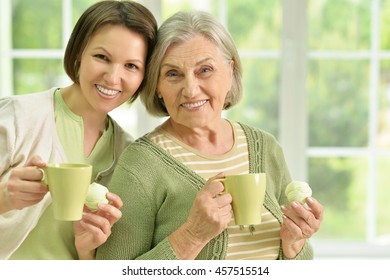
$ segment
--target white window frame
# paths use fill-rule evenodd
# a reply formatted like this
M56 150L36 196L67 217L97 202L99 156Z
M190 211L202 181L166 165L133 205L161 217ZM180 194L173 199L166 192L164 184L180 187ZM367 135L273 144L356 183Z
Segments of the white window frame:
M380 58L389 57L389 52L382 52L379 45L380 31L380 8L381 0L371 0L371 45L369 51L311 51L302 46L299 50L295 52L296 60L321 59L362 59L369 60L370 67L369 90L369 143L367 148L308 147L306 136L308 131L306 106L301 107L304 114L296 112L298 119L294 119L294 115L289 115L287 120L282 117L281 131L290 136L282 139L282 144L287 152L286 159L290 166L300 165L296 171L295 175L306 179L307 162L308 158L329 157L365 157L368 161L368 172L366 212L367 219L366 232L366 242L317 241L314 237L315 252L319 258L390 258L390 244L380 244L376 237L376 209L377 161L380 156L389 156L389 152L380 152L377 146L377 117L380 70ZM307 43L306 38L300 36L305 33L307 22L297 19L307 18L306 11L307 0L284 0L284 15L287 23L282 26L289 28L294 25L294 20L289 14L295 15L298 25L295 30L302 34L295 34L295 39ZM288 95L292 88L304 91L304 85L297 85L294 81L305 83L304 79L305 71L304 67L296 64L295 71L302 71L296 79L289 81L290 87L282 84L282 88L287 90L283 94ZM288 67L288 60L283 59L282 66L286 72L282 71L282 82L284 78L288 80L294 73L284 68ZM297 103L306 104L306 94L295 93ZM287 102L288 98L282 99L287 104L282 110L288 110L289 104L294 104L294 99ZM299 143L305 143L303 151ZM300 157L300 153L304 154L305 159ZM290 39L283 37L283 42ZM295 103L298 109L300 104ZM298 148L294 152L294 146ZM301 4L300 8L294 9Z

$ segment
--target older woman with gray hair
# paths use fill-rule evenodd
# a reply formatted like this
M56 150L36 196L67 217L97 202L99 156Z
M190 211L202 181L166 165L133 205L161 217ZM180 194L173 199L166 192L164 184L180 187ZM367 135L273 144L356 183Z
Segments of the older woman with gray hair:
M109 240L97 250L97 258L110 259L313 259L313 251L309 239L319 228L322 220L323 206L313 198L307 199L308 209L296 202L289 204L284 192L291 179L281 147L273 136L262 130L222 117L222 111L235 105L242 95L241 62L233 40L225 28L208 13L199 12L178 12L164 22L159 29L157 42L148 69L146 86L140 97L149 113L156 116L169 116L165 122L130 145L122 154L109 187L123 198L122 217L113 227ZM223 193L224 185L214 179L233 174L260 173L267 173L267 185L262 214L262 223L251 227L235 225L231 205L232 199L231 194Z

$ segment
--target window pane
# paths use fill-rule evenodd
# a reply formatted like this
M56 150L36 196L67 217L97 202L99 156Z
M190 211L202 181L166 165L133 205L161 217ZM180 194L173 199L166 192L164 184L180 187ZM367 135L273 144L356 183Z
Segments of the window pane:
M388 245L390 241L390 205L389 201L390 195L389 180L390 160L389 156L385 158L380 158L378 161L378 178L377 201L377 235L380 241L386 242Z
M30 49L55 48L61 48L61 39L62 6L62 0L54 0L50 1L44 0L38 0L34 1L28 0L19 0L15 1L12 1L12 40L13 48Z
M371 26L370 21L371 1L361 0L351 1L353 0L328 0L324 1L312 0L308 0L308 36L310 49L320 50L324 49L329 50L366 50L370 48L370 30Z
M74 26L81 15L88 7L97 2L99 2L99 0L82 0L84 1L73 0L72 5L73 3L72 20L73 26Z
M242 59L244 76L243 74L243 86L244 92L241 101L231 109L227 111L228 118L248 124L257 127L264 129L277 136L278 130L278 99L279 89L278 85L279 71L279 61L271 59L267 60L263 58L253 59L255 58L249 58L247 59Z
M196 10L201 10L206 11L212 14L218 18L219 18L220 15L217 4L219 3L219 1L207 0L200 0L196 1L190 0L162 0L162 15L163 19L165 19L177 12L180 11L188 11L193 9Z
M280 49L280 39L282 19L282 5L281 0L262 0L260 6L258 0L248 0L246 1L228 1L228 27L232 35L236 42L238 48L243 49Z
M380 37L381 48L385 50L390 50L390 33L387 31L390 30L390 1L388 0L381 0L380 17L381 22L380 23L380 28L381 32Z
M264 129L277 136L278 130L278 99L279 85L278 81L279 75L279 60L259 58L258 59L248 58L242 58L243 68L243 87L244 91L242 99L238 104L227 111L228 118L235 120Z
M316 239L345 239L364 240L366 227L366 194L368 170L366 160L362 158L311 158L309 161L309 182L313 192L313 197L319 200L323 205L325 209L323 222L320 229L315 236Z
M367 61L352 61L342 60L336 61L321 60L317 61L310 61L308 69L307 85L308 91L309 129L309 146L367 147L368 139L368 88L369 66Z
M52 59L15 59L13 64L14 74L14 88L15 94L22 94L35 92L44 90L61 85L61 79L63 79L64 72L62 62L62 60Z
M386 60L381 63L380 92L379 100L378 117L378 146L382 148L390 148L390 61Z

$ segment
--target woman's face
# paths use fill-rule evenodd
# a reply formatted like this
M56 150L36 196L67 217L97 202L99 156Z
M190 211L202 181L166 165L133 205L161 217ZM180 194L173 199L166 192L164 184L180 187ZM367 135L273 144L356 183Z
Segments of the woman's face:
M162 98L173 123L179 124L191 128L198 128L207 127L214 124L218 124L221 119L225 98L232 85L233 73L233 61L225 59L216 45L202 36L198 35L187 41L175 44L169 47L162 62L158 85L158 95Z
M144 77L147 46L142 36L122 26L114 25L107 25L98 30L89 41L84 50L81 56L79 79L82 95L86 101L83 106L92 107L92 110L105 114L119 106L128 100L133 95L140 85Z

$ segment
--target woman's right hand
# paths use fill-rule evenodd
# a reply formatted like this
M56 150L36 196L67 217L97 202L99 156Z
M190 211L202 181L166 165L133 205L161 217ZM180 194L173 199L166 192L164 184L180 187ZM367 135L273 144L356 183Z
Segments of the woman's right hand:
M14 209L22 209L40 202L48 191L48 186L41 181L44 174L39 169L47 165L39 156L33 156L25 166L16 168L12 171L8 181L3 186L3 203L6 207L1 207L8 211Z
M194 259L205 245L213 238L220 234L225 229L232 218L232 209L231 205L232 199L231 195L227 193L222 194L224 187L222 183L214 180L223 177L223 174L218 174L217 176L210 178L202 189L198 193L191 208L186 222L178 230L171 234L169 239L175 252L180 259Z

